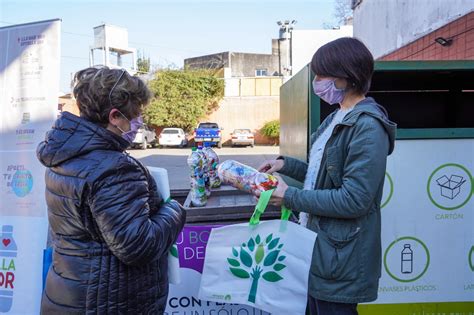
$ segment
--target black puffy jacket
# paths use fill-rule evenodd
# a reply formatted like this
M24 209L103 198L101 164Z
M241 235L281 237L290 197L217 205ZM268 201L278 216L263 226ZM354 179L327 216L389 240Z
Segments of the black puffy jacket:
M156 190L156 184L146 168L124 151L128 144L125 140L109 131L88 121L66 112L55 123L52 130L47 133L46 140L39 145L37 151L38 158L47 168L45 177L48 215L54 243L53 264L49 270L41 307L42 314L161 314L164 310L168 294L167 255L170 248L176 240L185 223L185 213L174 200L164 204Z

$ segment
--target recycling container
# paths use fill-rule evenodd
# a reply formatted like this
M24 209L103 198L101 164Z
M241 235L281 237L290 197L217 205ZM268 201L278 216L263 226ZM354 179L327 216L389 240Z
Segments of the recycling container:
M473 175L474 169L474 61L376 61L371 89L367 94L387 109L390 119L398 124L395 151L388 159L382 203L382 256L383 260L378 299L374 302L358 306L360 314L385 314L389 315L414 314L474 314L474 231L472 227L474 220ZM310 148L310 136L327 116L338 107L324 102L313 93L311 85L314 76L308 65L280 87L281 116L280 154L294 157L307 161ZM289 184L301 187L301 183L289 180Z

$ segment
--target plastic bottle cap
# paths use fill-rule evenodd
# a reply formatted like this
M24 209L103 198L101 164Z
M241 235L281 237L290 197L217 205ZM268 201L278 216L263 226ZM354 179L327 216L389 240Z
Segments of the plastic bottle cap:
M13 226L11 225L4 225L2 228L2 232L7 233L12 233L13 231Z
M192 149L191 149L193 152L198 150L197 149L196 147L192 147Z

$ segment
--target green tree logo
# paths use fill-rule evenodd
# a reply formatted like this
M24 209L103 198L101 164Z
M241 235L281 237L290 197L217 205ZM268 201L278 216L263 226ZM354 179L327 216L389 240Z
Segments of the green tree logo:
M469 254L469 265L472 271L474 272L474 246L472 246Z
M171 247L170 251L171 255L175 257L176 258L178 258L178 254L177 245L175 244Z
M248 300L250 302L255 303L258 284L260 277L269 282L276 282L284 279L278 272L282 270L287 266L283 264L286 256L279 254L284 244L279 244L280 238L273 238L273 234L269 234L263 242L259 235L255 236L255 241L252 237L248 242L241 245L239 250L232 248L232 253L233 257L227 259L230 271L234 276L244 279L252 278L252 282Z

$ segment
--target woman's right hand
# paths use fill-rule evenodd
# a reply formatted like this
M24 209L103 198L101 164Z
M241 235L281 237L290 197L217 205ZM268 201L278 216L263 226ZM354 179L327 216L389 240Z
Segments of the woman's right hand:
M259 172L264 172L270 174L277 172L283 168L284 166L284 160L282 159L277 159L273 160L268 160L264 161L258 169Z

